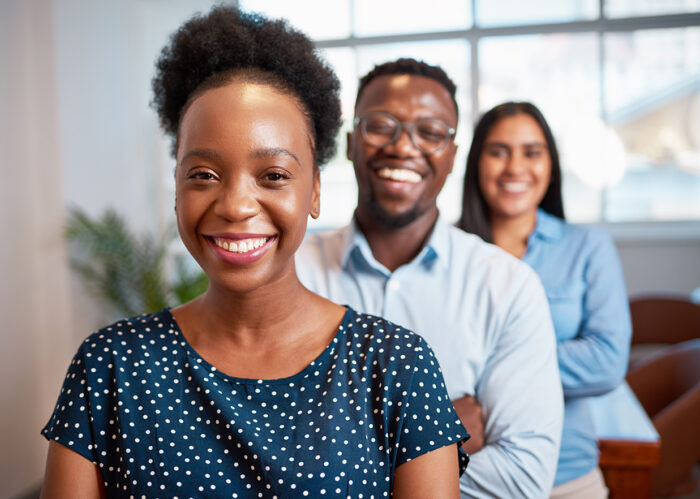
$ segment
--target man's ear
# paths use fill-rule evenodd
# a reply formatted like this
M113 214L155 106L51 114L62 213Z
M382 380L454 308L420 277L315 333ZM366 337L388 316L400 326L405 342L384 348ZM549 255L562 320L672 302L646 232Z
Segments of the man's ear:
M320 167L317 167L314 172L314 177L313 181L312 194L311 210L310 215L315 219L319 218L320 212L320 189L321 185L320 172Z
M346 156L348 160L353 161L354 137L354 136L353 132L347 132L346 137Z

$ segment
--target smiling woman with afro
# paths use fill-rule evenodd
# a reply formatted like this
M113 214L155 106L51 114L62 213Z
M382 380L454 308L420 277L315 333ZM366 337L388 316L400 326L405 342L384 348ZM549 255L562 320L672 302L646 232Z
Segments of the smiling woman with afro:
M320 165L332 158L340 119L339 84L331 70L319 59L310 40L287 24L219 6L204 16L195 16L176 32L161 54L153 82L154 102L163 127L173 140L177 228L185 246L210 279L205 293L183 305L119 321L92 334L83 342L71 363L56 407L42 434L50 441L43 497L192 497L222 498L367 497L458 497L458 477L467 461L459 462L458 443L469 437L451 405L438 364L423 338L389 322L331 302L305 288L297 277L294 257L305 235L308 217L318 217L320 202Z

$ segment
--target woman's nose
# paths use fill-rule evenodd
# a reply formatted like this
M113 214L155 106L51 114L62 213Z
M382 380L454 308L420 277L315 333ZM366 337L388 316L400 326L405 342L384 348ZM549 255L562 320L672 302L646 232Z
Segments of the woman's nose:
M524 167L524 158L519 153L513 153L508 156L506 163L506 170L509 172L516 172L520 170Z
M216 214L231 221L238 221L253 217L260 212L260 206L257 199L257 190L251 182L243 181L237 181L223 186L219 196L216 202L215 211Z

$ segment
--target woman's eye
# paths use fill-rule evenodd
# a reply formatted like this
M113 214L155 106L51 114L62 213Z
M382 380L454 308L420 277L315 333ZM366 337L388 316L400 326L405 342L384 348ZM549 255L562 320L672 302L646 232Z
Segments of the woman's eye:
M216 178L211 172L205 171L197 171L190 173L188 176L189 179L200 180L213 180Z
M264 181L274 183L279 183L285 181L291 177L285 172L281 171L270 171L265 174L263 178Z
M541 156L542 155L542 151L540 150L529 150L524 154L529 158L536 158Z

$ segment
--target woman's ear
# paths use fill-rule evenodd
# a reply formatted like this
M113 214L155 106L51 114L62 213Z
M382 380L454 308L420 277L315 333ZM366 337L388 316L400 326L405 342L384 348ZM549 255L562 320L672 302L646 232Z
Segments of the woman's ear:
M321 184L320 175L320 167L316 167L314 173L313 186L312 191L311 210L310 214L312 218L317 219L320 215L320 188Z
M348 160L353 161L353 155L352 151L353 145L353 132L347 132L346 137L346 156Z

